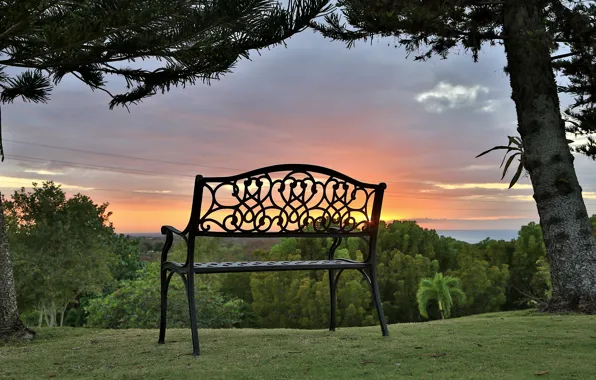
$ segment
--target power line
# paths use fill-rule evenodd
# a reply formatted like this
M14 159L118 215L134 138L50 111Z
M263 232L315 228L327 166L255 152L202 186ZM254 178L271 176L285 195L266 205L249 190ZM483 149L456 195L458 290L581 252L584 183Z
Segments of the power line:
M10 139L3 139L6 141L15 143L61 150L83 153L101 155L111 157L133 159L143 161L148 161L168 164L188 166L191 167L202 167L206 168L236 171L245 172L253 169L224 167L195 164L185 162L171 161L133 156L116 154L82 149L56 146L54 145L34 143ZM12 157L16 159L46 161L51 162L62 163L68 161L61 161L48 159L36 158L19 155L7 155L7 157ZM187 178L193 178L196 176L179 175L168 173L163 173L151 171L132 169L122 169L118 168L118 170L129 170L146 173L155 174L160 174L172 176L177 176ZM422 181L407 181L385 180L386 183L407 184L429 184ZM99 169L111 167L104 167L97 165L94 166ZM368 180L364 182L377 182L377 180L372 181ZM84 164L76 164L79 165L86 165Z
M169 177L194 179L195 176L136 169L107 166L76 163L71 161L56 160L18 155L7 155L7 157L30 162L57 163L67 167L84 168L127 174L143 175L152 177L165 176ZM453 199L455 198L439 195L438 197L426 196L422 196L418 193L388 191L386 195L390 198L438 200L442 201L461 202L504 203L515 203L519 205L520 201L464 199ZM153 159L149 159L137 157L105 153L80 149L60 147L50 145L24 142L13 140L5 140L12 142L52 148L56 149L104 155L109 156L159 162L173 164L183 164L189 166L197 166L215 168L208 166ZM93 191L111 191L128 192L136 194L142 194L145 192L120 190L114 189L100 189L94 188ZM182 194L162 193L146 192L146 194L185 197L188 195ZM418 183L416 182L384 181L391 183ZM245 170L247 169L222 168L220 169L233 170ZM404 197L401 195L416 195L415 197L411 196ZM595 206L592 204L586 203L586 205Z
M162 172L159 171L127 168L100 165L90 164L83 164L70 161L59 160L10 154L7 154L6 157L29 162L52 163L57 163L67 167L84 168L106 171L112 171L127 174L148 175L146 176L158 177L157 175L180 178L189 178L193 179L197 176ZM428 184L420 181L402 181L386 180L385 183L408 184ZM375 183L376 181L367 180L366 182ZM245 169L236 169L245 171Z
M173 197L177 197L191 199L192 195L188 194L168 193L157 193L140 191L126 190L103 188L93 188L89 191L110 192L128 193L137 195ZM516 208L512 209L500 208L464 208L442 207L427 207L426 210L444 210L467 211L498 211L531 212L536 212L536 209L529 210L531 209ZM420 209L417 207L409 207L400 207L400 210L407 210ZM220 197L219 200L236 200L235 198L229 197ZM406 197L403 199L420 199L422 198L410 197ZM5 181L4 183L13 183L17 184L18 182ZM457 199L452 201L458 201Z
M4 139L4 141L35 146L50 148L59 150L72 151L82 153L94 154L112 157L133 159L143 161L148 161L168 164L188 166L191 167L202 167L206 168L244 172L252 169L246 169L214 166L195 164L191 164L187 162L180 162L155 159L108 153L72 148L60 147L51 145L25 142L8 139ZM66 161L25 156L21 155L7 154L6 157L27 161L62 163L60 164L69 163L75 165L78 167L87 167L87 164L79 164ZM159 174L187 178L195 178L195 176L167 173L152 171L148 171L140 169L128 169L108 167L99 165L91 165L97 169L117 169L124 172L124 170L138 172L133 174L147 173L152 174ZM408 184L406 183L414 183L421 184L424 182L386 181L385 182Z
M26 161L41 162L52 162L59 163L65 166L69 166L81 168L89 168L121 173L144 175L156 178L156 174L167 176L187 178L194 178L194 176L186 176L182 175L142 170L130 169L96 165L79 164L68 161L49 160L32 157L13 155L7 155L7 157L21 159ZM415 199L420 199L453 202L464 202L501 203L511 203L519 204L524 201L511 201L463 199L456 199L452 197L442 196L435 197L429 196L422 196L418 193L404 192L392 192L388 191L386 195L390 198ZM142 194L160 195L182 197L190 197L192 195L167 193L147 192L127 190L111 189L105 189L93 188L92 191L106 191L132 193L137 195ZM596 204L586 203L586 206L596 206ZM534 210L524 210L520 209L520 211L536 211ZM495 210L493 209L484 209L487 210Z
M42 147L61 150L83 153L93 154L105 156L110 157L131 159L178 165L193 167L201 167L213 169L226 170L246 170L244 169L233 168L225 167L215 166L195 164L184 162L173 161L154 159L153 158L139 157L110 153L94 151L81 149L55 146L47 144L43 144L27 142L16 140L8 139L4 139L4 141L20 144L27 145Z
M138 169L121 168L101 165L82 164L69 161L56 160L52 159L44 159L35 157L7 154L6 158L12 158L24 161L48 163L57 163L66 166L78 168L84 168L123 173L128 174L149 175L147 176L157 177L156 174L166 176L195 179L195 176L161 172Z
M248 169L196 164L185 162L165 160L96 151L46 144L34 143L10 139L4 139L4 141L20 144L73 152L98 155L108 157L120 158L198 168L203 168L234 171L248 171ZM137 169L98 165L84 164L68 161L48 159L11 154L6 157L31 162L47 162L60 164L69 167L91 169L119 173L140 175L154 177L162 176L194 179L195 175L186 175ZM437 197L427 196L421 196L417 193L388 191L385 195L389 198L414 199L420 199L455 202L512 203L518 204L524 201L509 201L470 199L458 199L442 196ZM90 191L111 192L128 193L138 195L177 197L191 199L192 195L187 194L165 193L146 191L138 191L104 188L91 188ZM517 208L513 209L467 208L433 207L426 210L488 211L515 211L536 212L536 208L531 210ZM386 180L385 183L408 184L429 184L424 182ZM419 209L411 207L400 207L400 210ZM586 203L586 206L596 206L596 204ZM221 199L234 200L234 198L219 198Z
M487 200L473 200L455 199L452 197L440 197L420 196L419 193L405 192L398 192L388 191L386 195L389 198L415 199L438 200L447 201L497 203L515 203L519 205L520 201L509 201ZM183 176L174 174L144 171L138 171L127 169L94 165L88 165L72 163L67 161L59 161L51 160L51 162L56 162L68 166L73 166L81 168L98 168L109 171L121 173L147 175L147 176L156 177L155 174L168 175L173 177L194 178L193 176ZM36 162L41 161L46 162L47 160L23 156L7 155L9 157L21 159ZM136 191L128 191L137 194L141 194L144 192ZM106 191L118 191L115 189L102 189ZM92 189L96 191L100 191L100 189L94 188ZM186 196L183 194L178 194L175 196ZM160 193L146 192L152 194L158 194ZM410 196L412 195L418 195L418 196Z
M3 140L19 144L43 147L53 149L83 153L100 155L110 157L123 158L185 166L194 167L199 167L222 170L239 171L248 171L251 169L246 169L195 164L186 162L172 161L141 157L102 152L89 150L51 145L47 144L34 143L10 139ZM90 168L100 170L114 171L129 174L149 175L154 176L156 174L173 177L188 178L195 178L195 176L189 175L184 175L151 171L139 169L120 168L97 165L80 164L67 161L53 160L16 155L7 155L5 156L27 161L42 162L52 162L75 167ZM418 184L428 184L423 182L386 180L385 183ZM477 202L518 203L515 201L509 201L473 200ZM394 192L391 194L413 194L411 193L398 193ZM419 199L436 199L434 198L424 198L420 197Z

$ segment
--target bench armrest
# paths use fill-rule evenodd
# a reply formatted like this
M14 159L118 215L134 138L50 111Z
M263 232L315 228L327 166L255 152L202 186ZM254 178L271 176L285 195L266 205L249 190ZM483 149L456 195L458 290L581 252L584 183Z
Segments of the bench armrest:
M186 235L187 231L186 229L183 231L181 231L177 229L172 226L166 225L165 225L161 227L161 234L163 235L167 235L168 233L172 233L179 236L183 237Z
M166 236L166 240L164 246L162 250L161 261L163 263L167 261L167 257L170 249L173 243L173 234L177 235L183 238L186 243L188 244L186 235L188 231L187 227L183 232L171 226L166 225L161 227L161 234Z

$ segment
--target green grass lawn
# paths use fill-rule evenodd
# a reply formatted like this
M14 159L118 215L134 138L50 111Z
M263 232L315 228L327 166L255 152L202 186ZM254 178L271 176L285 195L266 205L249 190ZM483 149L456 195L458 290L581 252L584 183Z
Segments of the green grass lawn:
M508 313L494 313L442 321L390 325L390 337L382 337L378 327L342 328L333 333L322 330L266 330L246 329L224 330L200 330L202 356L191 356L190 329L168 329L165 345L157 345L158 330L98 330L78 328L41 329L35 341L27 343L23 342L0 346L0 379L247 379L402 379L596 379L596 317L580 315L553 315L525 311Z

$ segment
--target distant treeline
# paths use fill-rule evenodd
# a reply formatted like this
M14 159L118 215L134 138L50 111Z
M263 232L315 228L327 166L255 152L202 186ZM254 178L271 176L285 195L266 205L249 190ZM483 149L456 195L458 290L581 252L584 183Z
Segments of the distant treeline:
M422 321L416 302L416 292L421 279L439 272L459 278L467 299L463 305L456 305L453 317L487 312L535 307L548 299L550 292L549 268L539 225L532 223L521 228L517 239L509 241L487 239L477 244L471 244L440 236L433 230L423 229L414 222L392 222L381 226L378 248L380 289L386 315L389 323ZM329 311L328 274L322 271L245 273L198 276L197 305L201 327L324 328L328 325ZM121 281L115 290L99 296L85 298L83 304L71 310L77 316L75 325L110 328L142 327L157 328L159 305L159 258L155 256L133 278ZM196 248L196 261L301 260L325 258L332 239L309 239L283 238L273 244L267 239L248 239L239 242L235 239L200 238ZM338 326L372 325L377 323L368 286L359 273L354 271L342 274L338 289ZM186 298L182 281L174 278L170 294L169 325L180 327L188 326L188 317ZM336 257L362 259L365 246L361 239L346 239L336 252ZM185 244L180 240L173 247L170 258L184 262ZM138 256L145 255L142 250L153 239L127 238L138 247ZM436 305L430 305L430 318L440 318ZM153 252L161 248L163 241L153 240Z
M522 227L516 240L500 241L488 239L476 244L471 244L440 236L433 230L423 229L414 222L393 222L381 225L378 246L378 267L381 293L385 312L389 323L422 321L416 302L416 293L421 279L433 276L438 272L459 278L466 297L465 304L456 306L453 316L461 316L479 313L532 307L547 299L550 289L548 267L540 227L533 223ZM245 273L198 276L198 297L203 301L196 304L204 327L254 327L323 328L328 325L329 311L328 274L322 271L293 271L287 272ZM159 304L158 262L153 262L140 272L135 280L123 283L115 292L90 300L86 309L89 314L88 325L99 327L156 327ZM273 246L266 246L271 240L200 238L196 248L196 261L305 260L326 258L332 239L284 238L276 241ZM338 325L343 326L371 325L377 323L368 286L359 273L354 271L342 274L338 289ZM171 326L187 326L187 306L182 282L177 280L176 288L170 290ZM351 238L344 241L336 252L336 257L362 259L367 247L361 239ZM173 246L170 259L185 261L185 243L180 240ZM430 316L434 319L440 317L436 306L431 305ZM151 310L142 320L137 317L141 312ZM139 238L140 246L147 239Z

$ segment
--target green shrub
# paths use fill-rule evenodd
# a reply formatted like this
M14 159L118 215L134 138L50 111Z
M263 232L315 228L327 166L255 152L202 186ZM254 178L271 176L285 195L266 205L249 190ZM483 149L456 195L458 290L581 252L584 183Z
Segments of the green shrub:
M90 300L88 306L84 309L88 312L87 327L108 328L157 328L159 324L160 306L160 294L159 263L152 263L141 271L138 279L122 281L114 292L107 295ZM242 315L241 310L243 303L240 299L228 299L206 286L198 286L195 292L196 296L197 318L199 328L219 328L232 327L242 322ZM185 289L183 283L180 278L172 278L169 289L168 302L168 327L189 327L189 312Z

